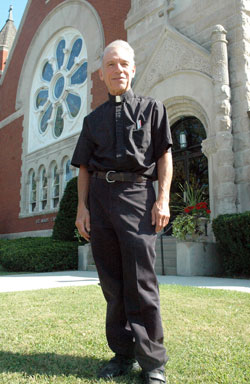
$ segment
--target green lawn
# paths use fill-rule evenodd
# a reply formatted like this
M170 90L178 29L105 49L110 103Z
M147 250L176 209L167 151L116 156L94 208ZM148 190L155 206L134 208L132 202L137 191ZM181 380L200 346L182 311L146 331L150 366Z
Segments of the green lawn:
M56 289L0 294L0 383L17 384L39 384L52 383L63 384L96 383L96 371L113 355L107 347L104 333L105 305L100 288L96 285L87 287L71 287ZM174 286L161 286L162 315L165 331L165 341L170 359L166 371L169 384L227 384L250 384L250 295L245 293ZM110 383L140 384L141 380L139 374L116 379Z

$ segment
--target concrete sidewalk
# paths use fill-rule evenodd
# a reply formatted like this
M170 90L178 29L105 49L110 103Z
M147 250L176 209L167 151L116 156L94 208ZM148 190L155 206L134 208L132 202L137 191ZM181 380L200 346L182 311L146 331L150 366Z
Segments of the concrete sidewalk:
M67 271L63 272L45 273L12 275L4 276L0 276L0 292L10 292L34 290L75 286L95 285L99 283L99 280L96 272L88 271ZM220 289L231 290L250 293L250 280L206 277L159 276L158 277L159 284L166 284L188 286L203 288Z

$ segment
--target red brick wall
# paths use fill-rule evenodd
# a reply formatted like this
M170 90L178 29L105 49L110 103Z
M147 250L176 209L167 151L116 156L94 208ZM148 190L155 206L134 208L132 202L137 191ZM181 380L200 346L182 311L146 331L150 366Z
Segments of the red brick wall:
M21 31L21 33L10 63L9 64L8 70L5 76L3 84L0 91L1 93L1 99L5 101L4 106L0 111L0 121L15 112L15 107L16 95L19 78L21 71L24 59L34 34L43 20L47 15L54 7L62 2L62 0L52 0L46 5L44 1L38 0L33 0L29 8L28 16L27 14L26 18L26 22Z
M0 193L1 210L0 219L0 233L10 233L23 232L33 230L49 229L53 227L53 222L52 220L56 214L46 215L43 217L34 217L25 219L18 219L20 208L19 204L20 202L20 187L21 169L20 165L22 140L22 122L23 118L21 117L14 122L0 130L0 141L1 145L0 158L1 167L0 178L0 186L1 184ZM45 220L45 223L41 222L37 223L38 219L40 221L48 218L48 222Z
M127 34L124 28L124 23L128 12L131 7L131 1L124 0L120 1L114 0L109 0L107 3L102 0L90 0L89 2L94 6L98 13L101 18L103 26L105 39L105 45L107 45L111 42L115 40L120 39L127 40ZM99 78L98 71L92 74L93 88L92 92L93 96L92 108L95 108L107 99L107 92L105 87L102 82Z
M6 61L8 56L8 51L4 50L0 50L0 71L3 71L5 66Z
M0 130L0 160L2 165L0 169L0 233L12 233L46 229L51 229L53 226L53 221L55 214L22 219L18 218L20 211L20 191L22 140L22 122L23 118L19 118ZM15 112L15 107L17 88L22 67L27 51L34 35L39 26L48 13L64 0L50 0L48 4L40 0L33 0L30 6L26 21L21 31L16 47L4 78L3 84L0 88L0 122L4 119ZM116 39L122 39L126 40L127 37L124 28L124 22L131 5L131 0L110 0L107 2L103 0L89 0L100 16L103 26L106 45ZM92 92L93 96L92 109L107 99L107 92L104 85L100 80L97 72L92 74L93 85ZM44 220L41 224L41 219Z

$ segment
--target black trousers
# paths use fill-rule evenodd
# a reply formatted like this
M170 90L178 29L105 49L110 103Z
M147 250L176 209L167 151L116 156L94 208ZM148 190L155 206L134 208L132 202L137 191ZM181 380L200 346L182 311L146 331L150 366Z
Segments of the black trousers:
M97 268L103 293L107 302L106 329L106 335L109 346L114 353L136 358L143 370L148 370L159 368L163 368L167 360L166 352L163 343L163 332L160 313L158 282L154 271L156 234L151 222L151 210L155 200L155 192L151 181L146 181L142 183L124 182L107 183L106 180L91 178L89 198L91 225L91 243L93 255Z

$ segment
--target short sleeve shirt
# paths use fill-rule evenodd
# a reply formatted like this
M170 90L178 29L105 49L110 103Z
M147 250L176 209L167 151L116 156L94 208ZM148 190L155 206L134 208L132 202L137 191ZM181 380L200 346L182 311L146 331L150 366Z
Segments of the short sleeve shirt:
M119 97L109 94L109 100L97 108L85 117L82 130L72 158L72 165L79 167L83 165L87 167L89 172L110 170L124 172L130 172L145 176L153 180L157 180L157 160L166 152L171 152L172 140L166 109L162 103L149 97L136 96L131 89Z

